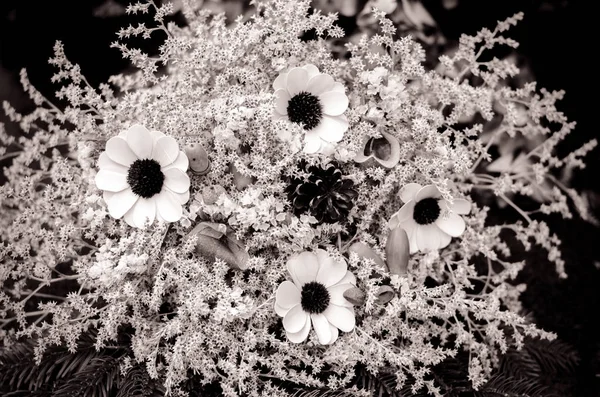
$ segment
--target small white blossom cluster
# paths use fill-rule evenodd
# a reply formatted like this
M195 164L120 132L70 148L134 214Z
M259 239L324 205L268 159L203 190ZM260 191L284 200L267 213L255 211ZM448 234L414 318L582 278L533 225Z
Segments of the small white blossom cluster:
M78 66L68 61L59 42L50 62L59 69L53 80L62 85L56 94L65 109L60 109L34 89L22 72L23 85L38 107L29 115L20 115L5 102L4 109L12 121L19 123L25 135L15 140L0 127L3 156L13 160L4 172L8 182L0 187L0 283L0 335L7 345L19 337L37 337L37 358L53 343L75 348L79 335L92 328L98 329L97 348L111 343L127 326L131 330L131 355L122 363L144 362L151 377L161 379L170 394L182 395L181 385L190 373L200 374L204 383L218 382L226 396L285 396L290 390L283 381L303 387L350 389L357 364L364 365L370 373L392 372L400 386L411 379L414 391L424 388L433 395L441 395L429 372L432 367L462 350L469 353L469 378L476 388L485 383L500 355L512 345L521 346L525 337L554 338L522 317L519 296L526 286L514 283L525 262L510 250L516 244L545 248L560 277L566 277L557 239L543 220L543 213L572 217L571 206L589 220L584 199L558 179L558 171L585 167L583 157L596 146L595 140L562 158L553 149L575 128L555 106L563 92L538 91L533 83L513 90L506 82L520 71L507 60L480 61L481 54L496 45L517 46L501 34L522 17L518 14L490 30L463 37L455 54L441 57L435 70L425 68L425 50L410 37L395 38L395 27L383 11L373 10L374 33L347 44L348 60L332 57L332 43L344 35L333 14L310 11L308 0L254 0L254 12L230 23L187 0L182 1L186 27L164 22L172 8L143 1L129 7L127 13L154 12L156 25L123 28L115 45L140 71L114 77L97 88L90 86ZM481 204L485 195L494 195L522 219L513 223L489 223L488 214L498 208ZM126 45L127 37L167 36L156 57ZM525 212L517 203L520 196L536 205ZM525 152L504 151L508 142L516 142ZM300 39L308 31L317 32L314 40ZM500 147L500 157L490 155L491 148ZM56 284L71 292L57 294ZM33 298L39 306L25 305Z

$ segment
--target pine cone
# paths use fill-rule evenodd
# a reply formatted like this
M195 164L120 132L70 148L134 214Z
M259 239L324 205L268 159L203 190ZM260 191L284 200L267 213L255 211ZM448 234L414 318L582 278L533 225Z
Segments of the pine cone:
M331 163L324 168L317 166L312 166L308 167L307 171L310 175L308 180L304 180L296 178L292 179L286 191L297 215L303 213L308 212L320 222L332 223L345 220L353 206L353 201L359 193L353 189L354 184L352 180L342 179L342 174L335 164ZM301 165L302 168L306 170L306 165Z

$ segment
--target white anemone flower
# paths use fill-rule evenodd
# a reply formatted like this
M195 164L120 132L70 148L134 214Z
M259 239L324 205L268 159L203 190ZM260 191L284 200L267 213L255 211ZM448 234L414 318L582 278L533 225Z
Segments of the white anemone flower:
M130 226L141 228L155 220L163 222L176 222L182 217L182 207L189 199L190 180L186 173L189 163L188 159L184 152L179 150L179 145L175 139L157 131L150 131L141 125L136 124L107 141L105 151L99 156L98 165L100 169L95 178L96 186L104 191L103 196L111 216L117 219L123 218Z
M333 344L337 339L340 331L349 332L355 327L354 306L343 297L344 292L356 285L356 280L353 274L347 270L347 265L344 260L336 261L323 249L315 252L303 252L294 256L288 260L286 265L293 281L284 281L278 288L276 293L275 310L277 314L283 318L283 325L289 340L294 343L300 343L306 340L312 325L321 344Z
M332 154L335 143L340 142L348 128L348 121L344 113L348 107L349 101L342 83L337 82L328 74L320 73L316 66L309 64L302 67L296 67L286 72L282 72L273 83L273 88L275 89L276 103L274 115L275 119L285 119L295 123L302 124L306 132L304 140L304 153L317 153Z
M441 193L435 185L428 185L424 187L416 183L409 183L400 190L399 195L405 204L391 218L388 225L391 230L400 227L404 229L408 235L411 254L420 251L436 250L446 247L450 242L452 237L459 237L464 231L466 226L464 221L460 215L469 214L471 205L466 199L455 199L452 204L442 198Z

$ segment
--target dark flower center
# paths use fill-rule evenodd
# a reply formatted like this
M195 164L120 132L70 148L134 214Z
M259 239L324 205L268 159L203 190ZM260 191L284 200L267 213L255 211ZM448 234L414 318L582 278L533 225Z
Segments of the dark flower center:
M323 284L316 282L309 282L302 287L301 298L301 306L305 312L319 314L326 310L330 302L330 294Z
M320 122L322 118L322 107L318 98L313 94L306 92L300 92L290 99L288 103L287 112L290 121L303 124L305 130L310 130L316 127Z
M413 217L416 222L421 225L427 225L435 222L438 218L441 212L438 202L437 198L426 198L416 203L413 214Z
M161 170L160 164L156 161L152 159L138 159L132 163L129 169L127 177L127 181L131 188L133 193L144 198L149 198L160 192L162 188L164 180L164 175Z

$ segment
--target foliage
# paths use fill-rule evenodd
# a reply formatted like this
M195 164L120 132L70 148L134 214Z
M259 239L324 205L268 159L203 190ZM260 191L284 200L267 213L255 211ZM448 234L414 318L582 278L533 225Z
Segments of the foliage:
M512 348L502 357L500 365L493 373L489 381L476 391L468 380L467 368L469 355L462 354L435 367L432 372L435 383L440 388L430 385L441 395L448 397L474 396L483 397L507 396L514 397L543 397L573 395L572 384L569 384L569 378L576 372L578 359L573 347L559 341L550 341L530 340L519 350ZM417 396L424 397L431 395L426 389L413 391L414 380L407 380L403 386L399 387L395 375L389 371L381 370L376 374L371 374L364 367L357 369L357 376L354 382L358 390L299 389L293 396L298 397L359 395L360 391L366 391L368 396L393 397Z
M70 351L66 348L61 346L50 347L39 364L34 361L33 342L23 342L4 348L0 352L0 382L3 392L17 393L17 391L38 393L42 395L51 396L108 396L111 389L118 384L120 378L119 371L119 366L126 349L106 349L97 351L94 345L96 335L88 332L80 341L75 352Z

